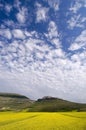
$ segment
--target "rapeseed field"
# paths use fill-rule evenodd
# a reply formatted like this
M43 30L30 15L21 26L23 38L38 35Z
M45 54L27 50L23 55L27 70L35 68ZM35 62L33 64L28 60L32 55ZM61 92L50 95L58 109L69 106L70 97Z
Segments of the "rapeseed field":
M11 112L0 112L0 130L86 130L86 112L64 112L50 113L44 112L46 113L36 112L17 112L19 113Z

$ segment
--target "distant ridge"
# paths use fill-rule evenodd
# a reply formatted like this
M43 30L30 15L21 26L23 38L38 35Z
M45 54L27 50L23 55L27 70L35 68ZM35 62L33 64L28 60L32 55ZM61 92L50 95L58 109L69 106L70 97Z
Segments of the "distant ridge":
M31 108L30 111L35 111L48 112L52 112L67 111L86 111L86 104L76 103L68 101L54 97L48 96L46 96L44 97L40 99L39 99L35 102L34 103Z
M54 97L46 96L42 98L37 100L38 101L34 101L30 99L23 95L12 93L0 93L0 111L21 111L36 112L56 112L63 111L61 112L66 111L86 111L86 104L76 103L75 103L68 101L64 100Z
M27 98L28 99L26 96L14 93L0 93L0 96L5 97L18 98Z

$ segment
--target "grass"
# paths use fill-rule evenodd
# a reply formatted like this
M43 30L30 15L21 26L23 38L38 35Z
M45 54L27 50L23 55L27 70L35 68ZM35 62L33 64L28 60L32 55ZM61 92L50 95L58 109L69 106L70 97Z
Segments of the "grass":
M15 94L13 94L9 93L11 94L7 93L0 93L0 111L22 111L24 109L29 108L30 105L32 105L33 101L26 97L21 95Z
M45 113L37 112L17 112L19 113L11 112L0 112L0 130L86 130L86 112L59 112L51 113L43 112Z
M52 97L47 96L41 99L39 99L35 101L32 100L22 95L10 93L0 93L0 110L1 112L5 111L3 112L8 111L13 111L17 112L27 110L29 112L62 112L75 111L73 110L80 111L86 111L86 104L76 103L64 100L58 98Z
M52 99L54 98L47 98L43 99L39 99L36 101L30 106L28 111L33 112L62 112L75 111L73 110L80 111L86 111L86 104L73 103L73 102L68 101L56 98Z

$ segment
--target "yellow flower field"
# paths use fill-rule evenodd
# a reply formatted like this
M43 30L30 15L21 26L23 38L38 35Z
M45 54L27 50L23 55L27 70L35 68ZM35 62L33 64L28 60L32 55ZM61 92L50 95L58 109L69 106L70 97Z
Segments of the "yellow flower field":
M17 113L11 112L0 112L0 130L86 130L86 112L65 112L49 113L33 112L32 113L26 112L21 112Z

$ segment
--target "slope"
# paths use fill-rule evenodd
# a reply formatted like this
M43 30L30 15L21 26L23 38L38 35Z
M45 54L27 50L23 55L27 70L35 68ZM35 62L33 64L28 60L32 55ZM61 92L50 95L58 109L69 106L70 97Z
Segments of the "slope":
M0 111L22 111L24 109L28 108L33 102L33 101L26 97L22 95L11 93L0 93Z
M45 97L41 99L38 99L35 103L34 101L34 105L33 103L31 107L29 110L29 111L33 111L38 112L38 111L43 112L50 112L65 111L75 111L73 110L78 111L86 111L86 104L76 103L75 103L68 101L53 97L47 97L49 96Z

